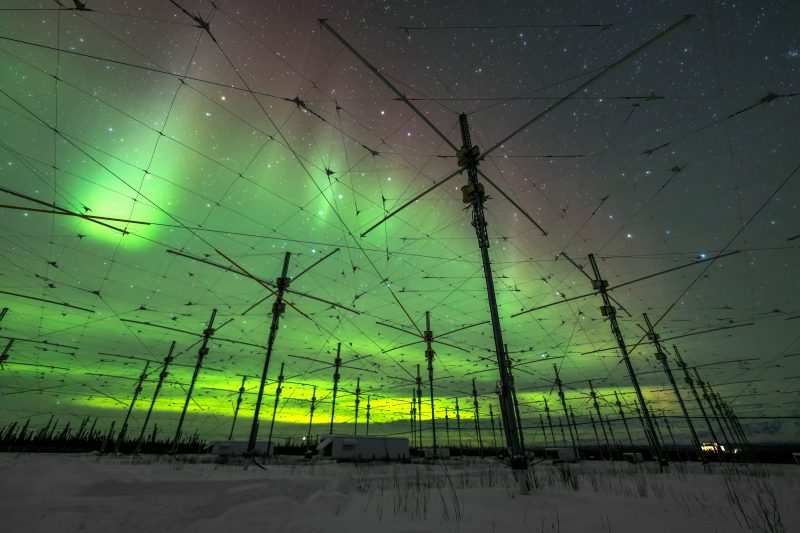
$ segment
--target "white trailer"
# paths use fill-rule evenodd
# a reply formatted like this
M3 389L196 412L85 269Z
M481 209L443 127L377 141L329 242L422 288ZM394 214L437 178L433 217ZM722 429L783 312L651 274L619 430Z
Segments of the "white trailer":
M409 443L407 438L401 438L374 436L359 436L325 435L320 437L317 449L319 458L330 458L340 460L404 460L409 458Z
M623 452L622 456L624 460L630 463L635 463L633 464L644 462L644 458L642 453L638 452Z

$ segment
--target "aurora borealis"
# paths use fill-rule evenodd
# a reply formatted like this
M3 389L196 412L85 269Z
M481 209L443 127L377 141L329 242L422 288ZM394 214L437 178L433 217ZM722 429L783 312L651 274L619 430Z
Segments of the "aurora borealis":
M287 374L275 427L278 438L305 436L313 385L318 387L314 434L326 433L337 342L344 361L335 421L337 431L352 432L356 378L361 378L360 431L369 395L372 433L408 434L410 405L418 364L423 378L423 420L431 427L422 330L429 311L434 335L457 330L434 344L436 428L443 432L445 407L453 430L455 398L459 398L465 439L472 440L471 379L476 380L486 432L490 403L497 415L497 375L480 254L460 190L467 175L455 176L365 236L359 236L390 212L458 169L454 151L317 21L322 17L383 73L457 147L459 113L468 113L474 143L486 150L607 66L691 12L694 19L615 68L507 141L480 162L480 169L548 232L546 236L487 183L490 250L504 338L512 360L526 441L539 444L545 398L556 421L562 413L553 384L556 363L578 422L585 425L592 407L588 380L592 380L604 415L616 423L615 390L635 417L631 386L596 295L571 299L592 292L587 255L593 253L619 304L620 323L649 405L685 442L686 433L677 404L642 328L644 312L655 322L675 370L672 343L734 409L755 441L796 441L800 434L798 252L800 39L796 30L800 7L792 2L727 3L463 2L457 13L443 3L199 0L87 1L85 11L71 2L4 0L0 5L0 155L1 306L10 309L0 324L2 343L15 339L0 373L0 424L27 420L43 426L52 414L63 423L92 414L104 426L123 417L145 359L154 361L129 427L137 433L170 343L176 341L176 357L152 417L167 434L177 421L207 319L216 308L215 330L184 428L210 439L227 436L242 375L248 378L235 435L246 438L269 327L272 297L243 271L274 284L288 251L293 282L274 348L261 415L263 439L281 362ZM698 265L647 277L701 259Z

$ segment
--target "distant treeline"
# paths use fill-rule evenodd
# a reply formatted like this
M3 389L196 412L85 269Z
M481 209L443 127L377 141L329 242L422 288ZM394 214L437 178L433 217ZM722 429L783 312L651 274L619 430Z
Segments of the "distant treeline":
M39 429L30 428L30 418L23 424L14 422L0 429L0 451L11 452L56 453L78 453L89 452L112 453L169 453L173 447L173 440L162 438L159 433L157 424L153 424L153 429L140 440L127 434L120 442L113 423L108 430L100 430L96 428L97 418L85 417L78 426L73 426L69 421L59 428L59 420L51 416L47 424ZM196 433L180 440L176 449L176 453L201 453L207 442Z

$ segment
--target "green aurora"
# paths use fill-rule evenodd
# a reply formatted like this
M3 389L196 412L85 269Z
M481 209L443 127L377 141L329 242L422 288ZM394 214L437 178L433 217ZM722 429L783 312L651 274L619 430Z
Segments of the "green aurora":
M0 376L0 425L30 419L35 426L95 416L104 427L123 418L145 359L153 361L130 423L134 433L143 419L170 343L176 341L175 362L153 412L160 431L174 430L209 316L216 309L215 330L184 429L210 439L227 437L242 375L248 376L235 437L248 435L274 299L252 276L274 283L288 251L292 293L278 332L261 413L261 438L273 412L275 381L282 362L287 376L277 414L278 438L301 438L306 433L313 387L318 387L314 434L327 434L336 344L344 362L333 430L353 432L356 379L361 378L360 432L370 397L370 432L407 435L418 364L422 375L424 440L430 440L431 418L423 333L427 311L435 337L434 386L437 432L444 433L446 408L453 440L457 397L465 442L475 442L470 380L476 379L483 431L490 431L489 404L499 421L496 363L478 246L459 190L467 178L458 175L363 237L359 235L409 199L456 170L454 154L427 126L313 22L317 16L275 15L255 40L245 17L221 8L214 21L216 43L202 29L169 21L181 13L152 4L153 20L128 24L133 8L97 1L94 13L52 10L42 0L34 11L5 12L0 19L0 182L3 188L0 227L3 237L0 307L8 307L0 335L15 340ZM644 101L633 116L629 100L573 101L480 163L482 170L549 232L546 237L493 189L487 204L492 261L503 332L512 359L526 442L544 444L540 422L546 399L555 424L564 420L552 365L557 365L584 438L592 440L588 379L593 381L603 414L613 421L617 441L623 433L613 392L622 397L635 439L644 441L629 380L597 296L566 300L592 291L586 256L594 252L611 287L715 254L792 167L791 149L764 141L760 125L732 130L724 143L710 135L681 145L671 154L641 155L641 138L652 144L700 125L673 111L674 101ZM678 440L689 439L676 402L641 327L643 311L656 321L671 362L692 415L699 417L672 356L672 342L740 413L750 417L755 440L789 440L799 436L796 417L768 431L759 418L797 414L798 398L784 378L797 368L788 316L797 311L797 287L786 285L798 247L785 241L798 206L780 199L732 247L738 254L648 279L614 290L623 330L649 406L660 421L667 417ZM487 93L484 85L443 105L422 100L419 109L456 142L456 111L469 111L475 143L487 148L541 108L526 100L492 108L470 96ZM343 22L343 32L419 97L444 91L418 70L416 47L412 38L391 47L373 46ZM666 61L662 70L647 70L648 80L669 80L673 58L685 46L698 63L708 62L700 36L687 32L654 49L642 62ZM798 107L787 98L761 117L775 135L797 130ZM625 69L597 88L599 94L649 94L651 86ZM575 54L598 50L592 65L608 64L617 49L590 35ZM270 33L292 27L317 32L294 47ZM527 93L572 73L581 63L566 58L563 70L531 83ZM752 79L729 105L741 108L763 92ZM618 48L629 51L647 36L634 31ZM757 177L731 184L719 169ZM560 36L540 36L542 47L560 47ZM768 158L730 160L739 149ZM525 154L585 154L576 158L529 157ZM511 315L550 303L559 304L519 316ZM796 179L780 198L799 192ZM647 124L668 121L660 132ZM585 272L564 259L565 251ZM665 6L662 20L675 18ZM773 74L776 85L789 75Z

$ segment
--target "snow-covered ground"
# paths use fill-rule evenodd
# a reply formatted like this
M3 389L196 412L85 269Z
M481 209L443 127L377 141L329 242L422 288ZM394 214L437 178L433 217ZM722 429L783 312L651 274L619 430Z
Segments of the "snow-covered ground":
M689 532L800 531L800 466L788 465L764 466L714 465L706 472L698 464L674 464L662 475L655 466L597 462L558 466L541 463L533 467L533 487L528 495L520 496L507 469L491 460L466 463L455 460L443 465L306 463L287 459L283 464L270 464L266 469L162 459L77 455L52 455L0 454L0 528L4 533L21 532L240 532L449 532Z

